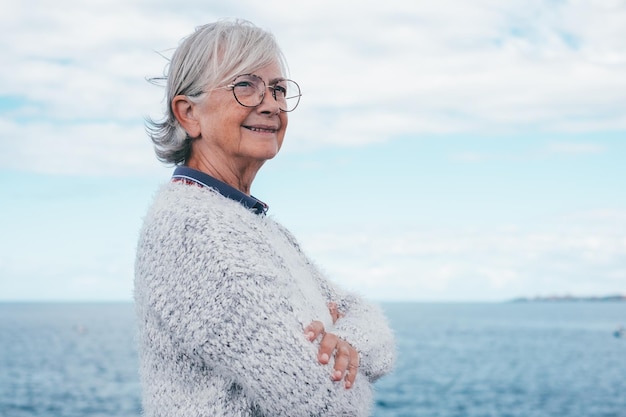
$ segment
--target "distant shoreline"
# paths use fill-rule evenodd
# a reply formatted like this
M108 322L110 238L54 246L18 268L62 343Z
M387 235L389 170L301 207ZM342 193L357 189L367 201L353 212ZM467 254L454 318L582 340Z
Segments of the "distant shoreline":
M525 297L516 298L509 301L518 303L529 302L626 302L626 295L617 295L595 296L574 296L567 295L563 296L547 296Z

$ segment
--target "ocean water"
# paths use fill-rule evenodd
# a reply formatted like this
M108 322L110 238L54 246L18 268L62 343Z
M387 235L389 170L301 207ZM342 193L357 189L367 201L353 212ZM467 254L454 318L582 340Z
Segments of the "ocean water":
M618 338L612 334L621 325L626 324L626 303L460 303L392 303L384 305L398 341L398 358L396 371L376 383L375 417L425 416L449 417L482 416L505 417L626 417L626 337ZM139 417L141 412L133 307L128 303L75 304L17 303L0 303L0 417Z
M475 417L626 417L626 338L616 338L613 334L618 327L626 323L626 303L498 303L494 304L394 304L385 306L397 336L399 356L396 370L392 376L379 382L376 416L383 417L400 416Z

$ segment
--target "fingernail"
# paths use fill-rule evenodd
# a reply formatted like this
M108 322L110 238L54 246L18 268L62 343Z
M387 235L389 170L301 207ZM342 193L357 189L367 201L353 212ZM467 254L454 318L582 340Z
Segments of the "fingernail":
M343 373L341 371L337 370L335 370L333 375L335 379L336 380L340 380L343 375Z
M324 363L328 362L329 360L329 355L325 353L320 356L320 361Z
M306 336L308 340L312 341L314 338L314 333L311 331L310 331L306 333Z
M351 385L350 381L346 381L345 386L346 390L347 389L351 388L352 383Z

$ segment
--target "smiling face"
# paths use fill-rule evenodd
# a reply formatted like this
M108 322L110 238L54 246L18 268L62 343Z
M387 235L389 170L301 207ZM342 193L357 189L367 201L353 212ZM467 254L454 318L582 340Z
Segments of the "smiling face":
M257 107L244 107L237 102L231 89L219 88L212 91L200 103L192 105L191 109L195 123L185 128L193 139L191 157L188 165L193 166L195 158L208 158L213 166L225 166L235 174L250 169L259 168L265 161L274 157L281 148L288 122L287 113L280 111L277 103L268 89L263 100ZM279 64L272 64L253 72L269 86L273 80L282 78Z

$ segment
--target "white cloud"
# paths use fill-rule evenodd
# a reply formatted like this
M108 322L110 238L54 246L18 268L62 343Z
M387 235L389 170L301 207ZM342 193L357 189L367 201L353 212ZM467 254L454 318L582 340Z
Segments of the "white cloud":
M606 151L606 147L598 144L590 143L564 142L556 142L548 144L547 149L547 153L566 154L592 154L601 153Z
M456 161L465 162L481 162L495 158L496 156L490 153L474 151L463 151L465 152L456 153L451 155L451 159Z
M68 0L59 2L18 2L4 6L0 29L0 43L5 64L0 69L0 90L3 96L20 97L22 104L0 114L4 125L19 124L27 134L31 124L59 130L70 143L80 143L95 121L118 126L111 129L120 132L146 115L158 116L162 106L162 91L145 83L145 76L159 75L166 62L153 51L166 51L198 25L225 16L241 16L273 31L287 54L293 76L302 84L305 96L289 132L302 147L353 145L391 140L395 137L435 132L519 131L526 128L561 131L626 130L626 77L626 5L621 1L546 2L541 0L500 2L493 0L424 2L388 1L383 3L323 1L293 4L278 0L267 2L196 2L98 1L83 2ZM118 149L110 155L130 154L145 135L134 130L135 139L107 145ZM80 170L74 163L86 155L70 146L61 151L69 157L65 170ZM53 156L62 152L50 141L41 152ZM5 158L14 159L28 151L16 148L16 153ZM87 163L96 167L102 159L93 159Z
M125 124L108 121L91 121L75 124L33 123L22 126L17 123L4 123L0 119L0 129L3 133L0 141L4 150L0 155L0 166L17 170L27 169L41 173L46 173L96 175L104 173L108 175L152 175L163 171L163 165L158 163L152 152L152 144L144 131L140 120L133 124Z
M377 230L345 231L308 234L304 240L305 246L319 263L326 266L330 276L346 287L362 291L370 298L399 300L403 299L432 300L450 299L465 300L501 300L524 296L559 294L598 295L623 292L626 284L626 233L625 222L615 223L615 215L623 218L626 214L613 212L612 216L599 218L593 213L578 213L555 219L550 226L535 225L524 228L512 228L448 231L443 229L427 230L407 227L402 233ZM572 228L571 218L594 219Z
M568 141L549 141L544 144L530 146L526 149L522 151L512 152L501 152L469 150L453 153L448 158L454 161L469 163L479 163L487 161L498 160L514 161L543 159L547 157L558 156L571 156L597 154L603 154L609 152L611 148L604 144L595 143L588 141L578 141L570 140Z

